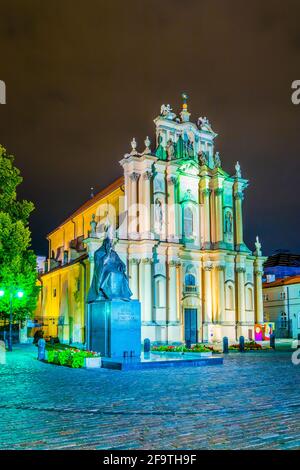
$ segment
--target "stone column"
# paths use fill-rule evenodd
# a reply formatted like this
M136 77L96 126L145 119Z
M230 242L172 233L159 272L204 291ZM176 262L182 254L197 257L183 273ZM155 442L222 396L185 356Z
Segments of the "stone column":
M89 279L90 285L91 285L93 277L94 271L94 252L90 253L89 252L88 258L89 256L90 273L89 274L90 278Z
M131 185L130 183L131 188L130 193L130 203L128 208L129 220L129 230L128 230L130 238L136 238L137 236L137 228L138 224L137 215L137 205L138 201L137 196L138 192L137 189L137 185L139 177L139 173L134 172L130 174Z
M168 264L168 321L171 322L176 322L178 321L177 314L177 264L175 260L170 260Z
M210 230L211 232L210 221L210 196L211 192L212 191L207 188L202 191L203 198L204 214L204 241L203 248L206 249L210 249L211 247L211 237Z
M138 299L139 297L139 275L138 270L139 260L135 258L131 258L129 261L130 270L130 274L129 279L130 288L133 294L131 299Z
M143 234L143 238L151 238L151 184L152 172L148 170L143 174L144 190L143 213L142 230Z
M216 188L214 192L215 194L215 216L216 238L216 242L219 246L223 244L223 197L222 199L223 193L223 188Z
M225 273L225 265L221 264L216 266L217 271L218 275L218 293L217 314L217 320L220 324L221 323L225 321L225 276L224 271Z
M177 225L176 203L175 190L177 179L175 176L170 176L167 181L167 190L168 194L167 207L168 214L167 212L168 219L167 236L168 241L172 242L177 240L178 237L176 223Z
M262 277L263 271L261 267L255 267L254 269L255 281L255 311L256 309L255 316L255 321L260 324L263 323L264 319L263 308L263 302L262 281Z
M143 321L148 322L152 322L153 308L152 296L153 292L152 279L152 260L149 258L144 258L142 261L144 272L144 290L143 288L144 301L143 306L144 304L144 316Z
M243 236L243 226L242 209L243 193L239 191L234 194L235 202L235 223L236 245L236 249L238 250L244 245Z
M204 301L203 306L204 314L203 337L203 341L210 341L210 326L212 322L212 282L211 278L213 266L211 262L206 262L203 264L204 276Z
M128 211L128 209L130 202L130 181L129 176L127 171L125 171L124 174L124 186L125 192L124 190L125 200L125 210Z
M236 268L237 278L237 321L240 323L244 323L246 319L245 316L245 273L246 269L243 267L238 267Z

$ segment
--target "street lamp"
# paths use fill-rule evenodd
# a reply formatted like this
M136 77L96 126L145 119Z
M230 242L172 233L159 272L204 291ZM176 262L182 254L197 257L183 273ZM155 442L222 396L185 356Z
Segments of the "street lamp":
M13 314L13 298L16 297L20 299L24 296L24 292L16 289L12 287L9 290L9 308L10 312L9 323L9 330L8 347L8 351L12 352L12 334ZM5 295L5 291L2 289L0 289L0 297L2 297Z

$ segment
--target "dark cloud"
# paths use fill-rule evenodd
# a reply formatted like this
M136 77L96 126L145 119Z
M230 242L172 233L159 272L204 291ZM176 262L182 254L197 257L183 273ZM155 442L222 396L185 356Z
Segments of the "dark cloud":
M194 120L200 115L208 115L218 135L217 142L225 170L232 171L236 160L241 162L243 172L251 181L245 200L246 241L251 245L256 234L260 232L266 253L283 246L299 252L297 209L300 192L298 180L300 147L299 130L300 107L291 104L291 81L300 78L299 45L299 20L300 6L298 0L285 2L274 0L243 2L236 0L185 1L169 0L88 1L54 0L47 2L39 0L0 0L0 78L7 84L7 105L0 107L0 142L16 155L16 161L24 176L22 195L33 200L37 208L32 218L33 240L36 250L45 251L44 236L89 196L89 187L100 189L120 175L121 169L118 162L127 149L133 134L141 144L146 134L153 134L153 119L164 101L179 109L181 91L186 90L190 97L190 106Z

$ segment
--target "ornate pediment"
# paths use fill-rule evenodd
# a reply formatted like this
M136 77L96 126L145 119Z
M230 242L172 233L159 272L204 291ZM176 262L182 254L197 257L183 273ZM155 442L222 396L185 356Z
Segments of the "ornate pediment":
M190 160L183 163L178 170L180 173L184 173L189 175L198 176L199 174L199 167L197 163L193 160Z

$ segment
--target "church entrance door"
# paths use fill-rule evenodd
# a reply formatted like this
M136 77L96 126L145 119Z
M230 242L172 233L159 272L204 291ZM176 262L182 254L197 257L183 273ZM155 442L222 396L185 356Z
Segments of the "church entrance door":
M185 309L184 312L184 319L185 341L194 344L198 342L197 327L197 309Z

